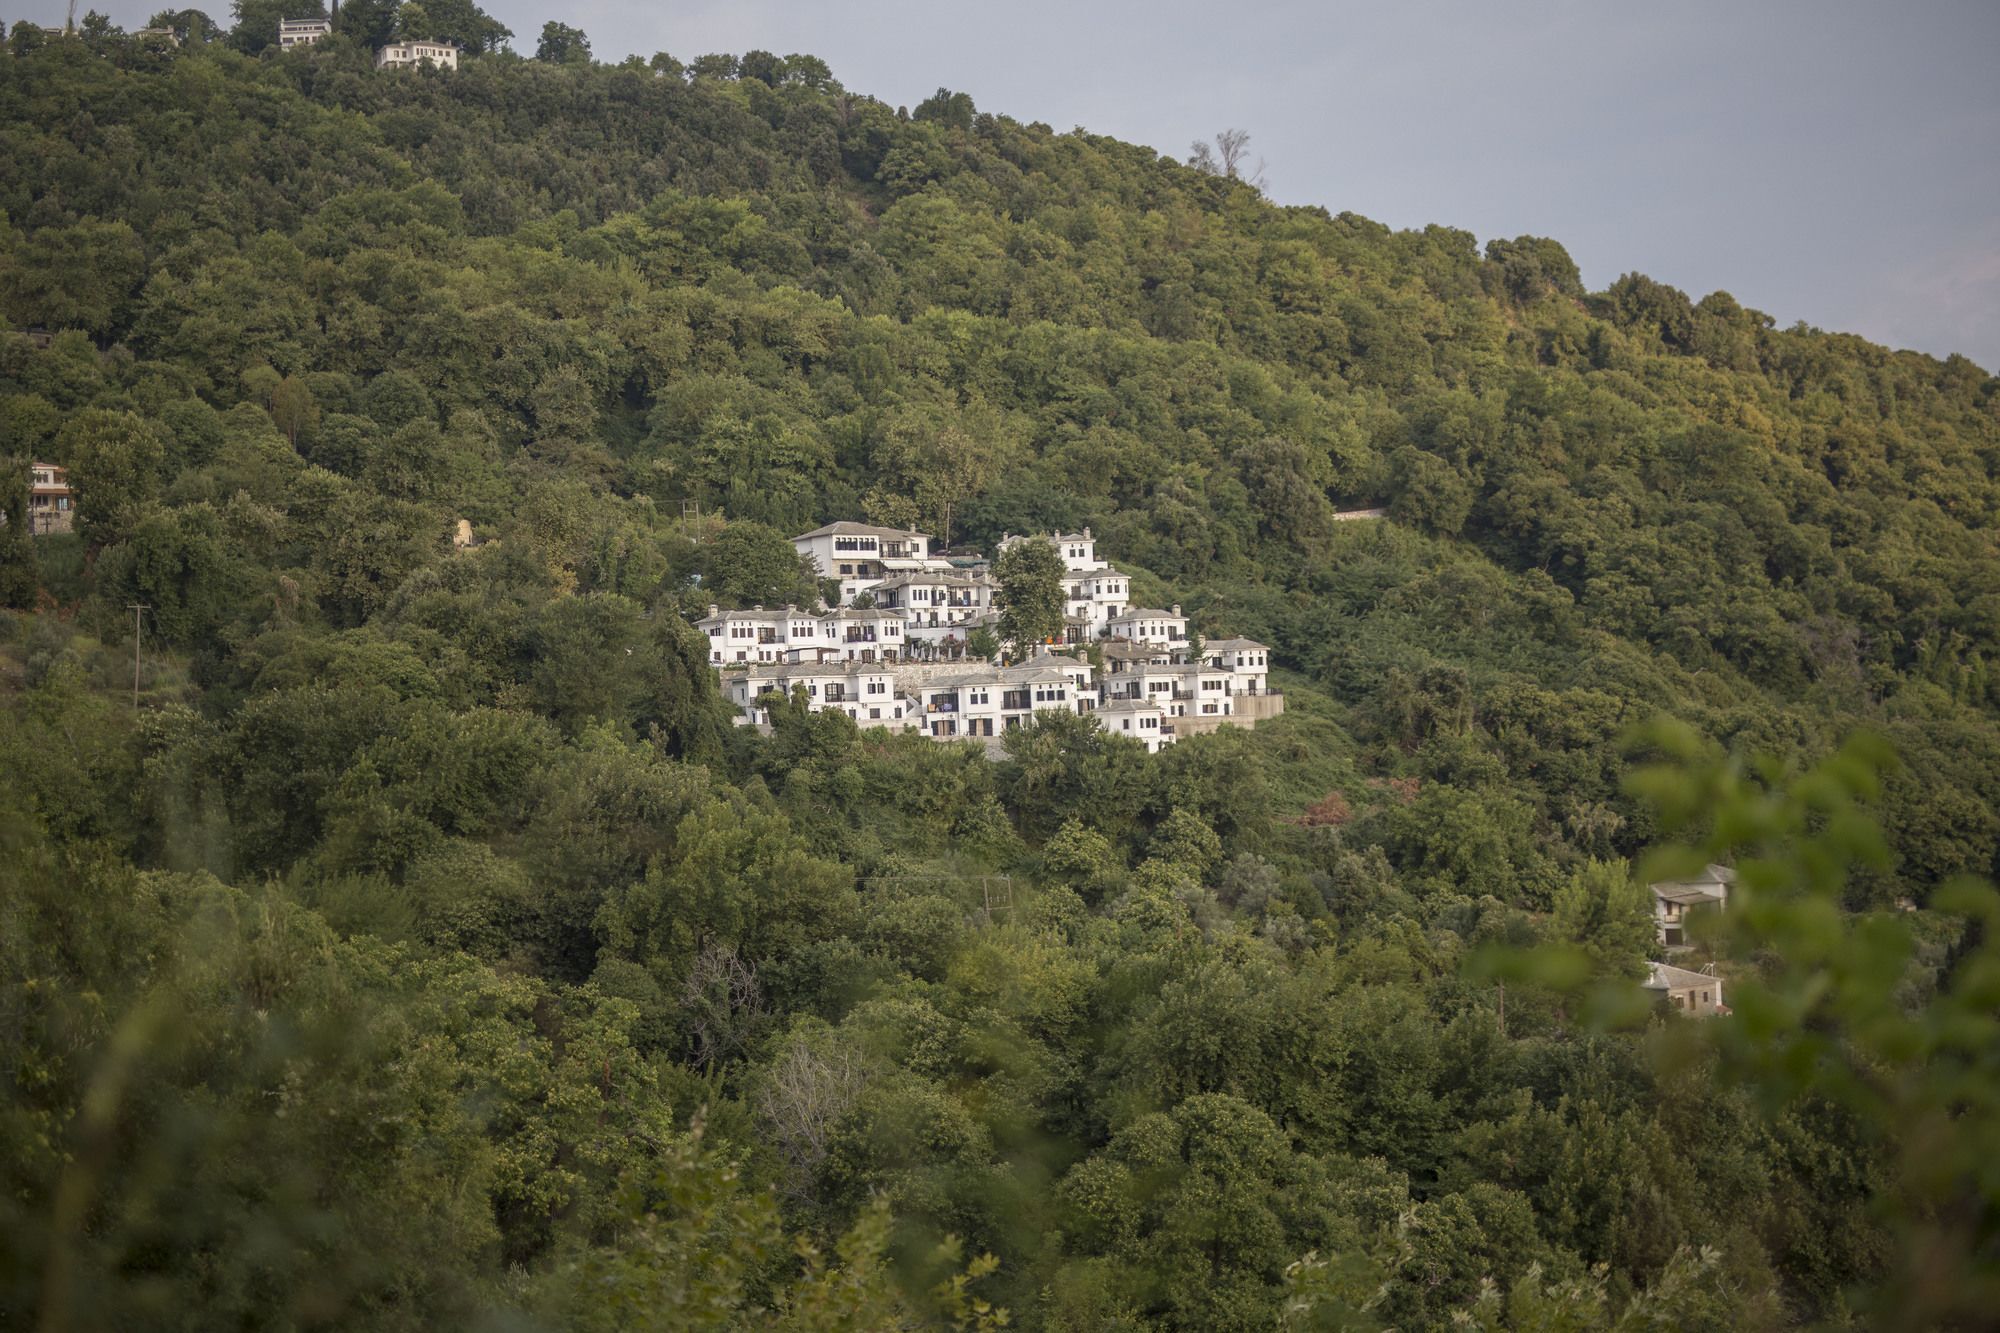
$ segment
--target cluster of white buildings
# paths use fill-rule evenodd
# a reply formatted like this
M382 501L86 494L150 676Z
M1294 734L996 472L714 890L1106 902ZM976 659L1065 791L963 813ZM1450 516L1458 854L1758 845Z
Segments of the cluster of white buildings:
M996 582L984 558L937 554L923 533L843 521L797 536L793 545L839 588L839 607L722 609L715 605L696 625L709 639L709 658L743 725L767 725L766 695L804 695L810 708L842 710L860 726L914 730L938 740L995 739L1047 708L1094 716L1105 729L1141 742L1149 751L1228 722L1247 726L1283 711L1283 696L1269 688L1267 646L1241 638L1210 640L1195 651L1180 607L1164 610L1130 606L1128 576L1097 557L1091 531L1046 536L1064 558L1065 629L1062 642L1016 647L1016 661L1004 664L966 653L974 630L997 631ZM1026 539L1009 535L1001 549Z
M403 68L424 64L456 70L461 49L456 44L432 41L405 41L382 46L376 52L376 68ZM282 51L313 45L332 34L331 22L325 19L280 19L277 44Z

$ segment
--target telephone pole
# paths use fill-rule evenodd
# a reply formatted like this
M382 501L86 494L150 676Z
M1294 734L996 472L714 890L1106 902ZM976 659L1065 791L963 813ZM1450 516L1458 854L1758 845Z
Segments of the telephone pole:
M135 604L128 604L128 609L134 610L135 618L133 697L135 713L139 706L141 667L142 622L144 613L152 609L149 604Z

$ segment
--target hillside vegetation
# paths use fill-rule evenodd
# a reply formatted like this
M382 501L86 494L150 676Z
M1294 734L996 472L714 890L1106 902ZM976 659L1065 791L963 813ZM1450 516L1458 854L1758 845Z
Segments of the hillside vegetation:
M1593 294L1559 244L1269 205L1248 185L1112 140L989 114L944 89L909 113L842 88L820 60L764 54L598 65L561 32L540 61L473 51L456 71L377 72L355 33L395 8L354 2L332 39L293 53L16 35L0 65L0 316L52 338L0 334L0 659L0 1322L62 1327L993 1327L1066 1329L1340 1327L1630 1328L1977 1321L1998 1303L1994 936L1954 877L1993 874L2000 837L2000 383L1968 361L1894 352L1629 275ZM957 543L1089 525L1143 602L1273 645L1287 714L1147 754L1071 718L1013 735L1004 758L781 710L768 738L730 726L690 615L799 596L791 535L840 517L941 528ZM1667 835L1792 870L1819 906L1707 945L1734 984L1793 998L1730 1030L1815 1038L1779 1071L1669 1015L1613 1014L1656 948L1640 856ZM25 536L27 460L66 466L81 504L74 536ZM1784 942L1840 984L1787 987ZM1664 756L1683 776L1632 783L1634 760ZM1562 965L1507 971L1494 943ZM1840 753L1861 729L1901 758ZM132 604L146 616L134 708ZM432 26L484 17L440 0Z

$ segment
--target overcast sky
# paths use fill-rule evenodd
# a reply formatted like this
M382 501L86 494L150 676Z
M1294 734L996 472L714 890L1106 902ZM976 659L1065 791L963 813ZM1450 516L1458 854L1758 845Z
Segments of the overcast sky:
M1115 136L1184 157L1192 140L1234 125L1250 130L1275 200L1353 211L1401 228L1444 222L1487 238L1532 233L1561 240L1595 289L1634 269L1699 296L1721 288L1787 325L1798 320L1940 355L1957 351L2000 371L2000 0L1674 0L1670 3L1341 0L926 0L681 0L650 6L595 0L494 0L486 7L515 30L514 48L531 54L542 23L553 17L586 30L599 59L760 49L819 54L848 89L911 106L942 85L969 93L982 110Z

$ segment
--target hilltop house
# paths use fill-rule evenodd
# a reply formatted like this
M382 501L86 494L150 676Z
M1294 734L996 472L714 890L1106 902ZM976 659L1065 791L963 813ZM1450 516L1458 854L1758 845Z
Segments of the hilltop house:
M457 68L460 49L456 44L430 41L407 41L383 46L377 51L376 69L406 68L422 64L453 70Z
M332 31L331 22L325 19L304 19L298 20L281 18L278 29L278 45L281 51L314 44L330 35Z
M1671 950L1689 947L1686 928L1690 914L1698 910L1712 908L1719 911L1726 907L1729 890L1736 874L1731 868L1710 863L1701 874L1690 879L1658 882L1650 886L1655 899L1656 928L1662 945Z
M1643 988L1662 996L1672 1008L1700 1017L1706 1017L1729 1012L1724 1004L1721 979L1708 973L1691 971L1663 963L1651 962L1648 977L1642 984Z

